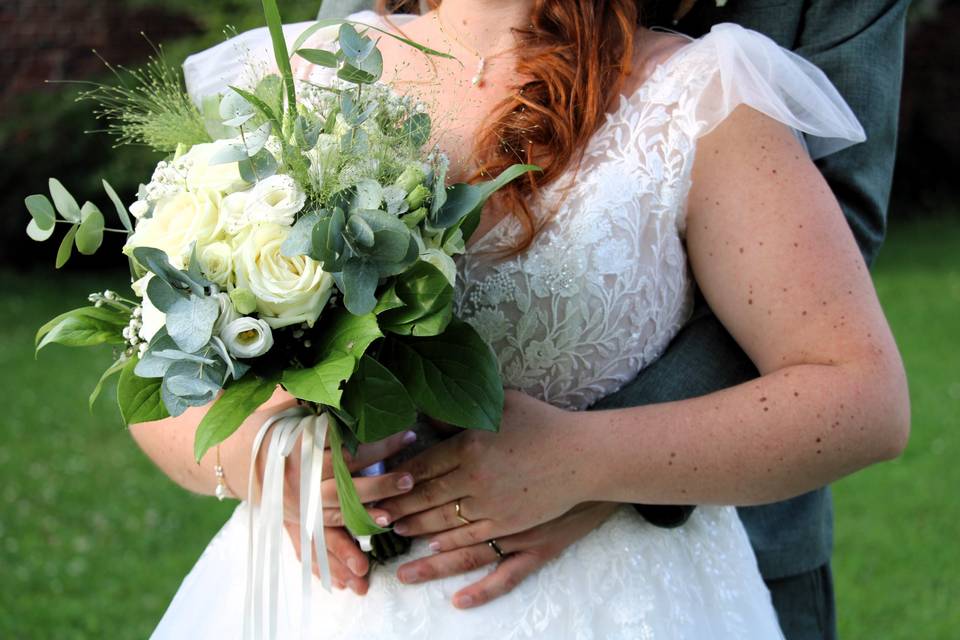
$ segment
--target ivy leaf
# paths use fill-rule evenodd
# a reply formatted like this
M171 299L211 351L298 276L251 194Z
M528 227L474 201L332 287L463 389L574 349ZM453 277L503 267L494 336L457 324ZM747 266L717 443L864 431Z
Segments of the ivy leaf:
M388 369L368 355L364 355L361 359L356 373L350 379L343 393L343 406L357 421L354 430L357 437L361 442L367 443L381 440L410 427L416 421L416 408L403 385Z
M222 442L236 431L243 421L253 413L273 395L278 382L275 377L261 378L250 374L226 387L219 399L213 404L199 424L195 434L194 451L195 458L198 462L210 448Z
M391 336L385 341L381 360L400 380L419 409L436 419L465 428L497 431L502 417L504 394L496 359L490 348L468 323L454 319L440 336L423 338Z
M161 380L140 378L134 372L138 359L133 357L126 364L121 371L117 389L118 402L123 420L127 425L161 420L170 416L161 398Z
M342 394L341 385L352 376L356 365L356 359L351 355L339 352L333 352L316 365L310 368L291 370L285 370L282 375L281 382L285 389L297 398L321 404L339 408Z
M330 441L334 474L340 506L345 526L355 536L373 535L388 531L376 525L359 499L351 474L343 457L343 439L339 431L340 426L331 415L328 434Z

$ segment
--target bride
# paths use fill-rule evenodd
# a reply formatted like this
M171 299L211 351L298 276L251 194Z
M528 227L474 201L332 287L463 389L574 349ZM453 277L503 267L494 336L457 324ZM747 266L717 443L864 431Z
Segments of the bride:
M696 41L639 27L635 0L448 0L421 16L357 14L352 19L393 31L464 61L428 58L386 37L379 42L390 87L425 101L440 126L434 140L450 157L452 179L494 174L520 159L544 168L533 180L517 182L488 210L461 264L456 307L492 345L508 390L501 433L463 432L381 476L356 480L373 516L416 538L410 554L372 571L340 525L334 480L324 481L325 524L335 592L314 588L308 602L302 599L296 534L282 540L276 638L300 637L301 612L308 607L317 638L782 638L748 540L732 506L784 500L900 452L909 428L909 406L901 361L859 252L835 200L811 160L864 140L858 122L822 73L759 34L726 23ZM218 452L229 488L243 501L186 577L153 638L242 638L249 527L257 496L246 496L247 472L263 473L263 459L250 460L251 441L264 420L293 404L280 389ZM691 314L694 280L714 311L764 375L748 384L691 400L611 411L579 412L622 386L661 354ZM172 479L194 492L214 493L213 455L193 464L192 438L203 409L158 423L131 426L138 443ZM242 63L269 60L268 36L258 29L191 58L186 65L188 88L197 99L236 82ZM630 504L702 504L681 530L655 529ZM557 556L526 580L516 580L535 540L553 537ZM366 447L352 463L355 470L399 452L414 437L410 434ZM287 527L297 527L296 470L290 468ZM328 83L325 71L299 61L299 78ZM307 46L329 46L330 30L319 32ZM309 25L287 25L288 40ZM463 563L475 569L456 576Z

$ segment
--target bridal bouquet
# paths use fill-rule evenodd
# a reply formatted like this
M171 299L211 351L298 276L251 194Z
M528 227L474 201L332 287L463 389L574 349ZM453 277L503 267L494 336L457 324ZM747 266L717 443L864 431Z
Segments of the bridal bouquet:
M213 403L196 432L195 458L230 436L254 410L272 396L278 384L326 418L345 525L357 536L381 533L359 502L341 452L410 428L418 412L464 428L498 429L504 396L492 352L471 327L453 316L454 255L463 252L486 200L500 187L534 167L517 165L489 183L446 185L446 157L427 147L432 121L416 101L396 95L380 80L383 62L372 35L379 28L323 21L310 28L288 50L275 0L263 0L278 69L246 87L237 86L197 108L184 93L179 75L157 59L135 77L142 83L136 88L102 86L86 95L99 102L122 140L145 143L169 154L128 208L105 180L103 184L123 229L105 229L104 214L90 201L81 206L57 180L50 179L50 194L25 198L32 219L26 231L35 241L49 240L58 222L69 226L56 258L59 269L75 249L89 255L100 247L105 230L125 233L133 293L128 297L109 291L90 295L91 304L60 315L38 330L37 350L54 343L70 346L115 345L118 356L92 392L91 405L106 378L119 373L117 399L126 424L153 421ZM293 55L334 70L337 79L327 87L294 80L290 64ZM334 51L302 47L314 32L339 27ZM430 55L446 55L384 32Z

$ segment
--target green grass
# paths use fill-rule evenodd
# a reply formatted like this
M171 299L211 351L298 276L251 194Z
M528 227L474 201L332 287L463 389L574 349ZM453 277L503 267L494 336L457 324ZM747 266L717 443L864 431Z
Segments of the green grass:
M108 286L122 288L123 276L54 274L51 268L27 276L0 272L0 305L9 326L0 336L0 386L5 394L0 420L0 638L146 638L183 577L233 506L186 494L153 467L126 433L108 397L90 414L85 399L111 354L51 347L35 362L31 346L35 327L62 310L84 304L86 293ZM960 484L960 348L954 334L960 323L960 221L928 221L894 229L875 271L878 288L906 361L911 382L914 422L912 441L903 459L864 471L835 486L837 540L835 562L841 633L843 639L950 638L960 624L960 554L956 542L960 503L955 496Z
M836 545L834 559L841 637L845 639L956 639L960 622L960 501L956 495L960 487L960 255L960 222L956 218L927 221L894 228L874 270L876 286L907 367L912 403L912 435L906 453L896 461L870 468L837 484L834 490L836 514Z

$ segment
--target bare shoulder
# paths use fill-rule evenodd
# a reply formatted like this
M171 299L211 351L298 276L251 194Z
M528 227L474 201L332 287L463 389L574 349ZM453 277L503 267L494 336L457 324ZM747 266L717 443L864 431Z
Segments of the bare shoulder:
M626 82L626 89L635 89L640 87L659 65L666 61L692 41L688 38L677 34L655 31L642 27L635 32L635 42L633 68Z

